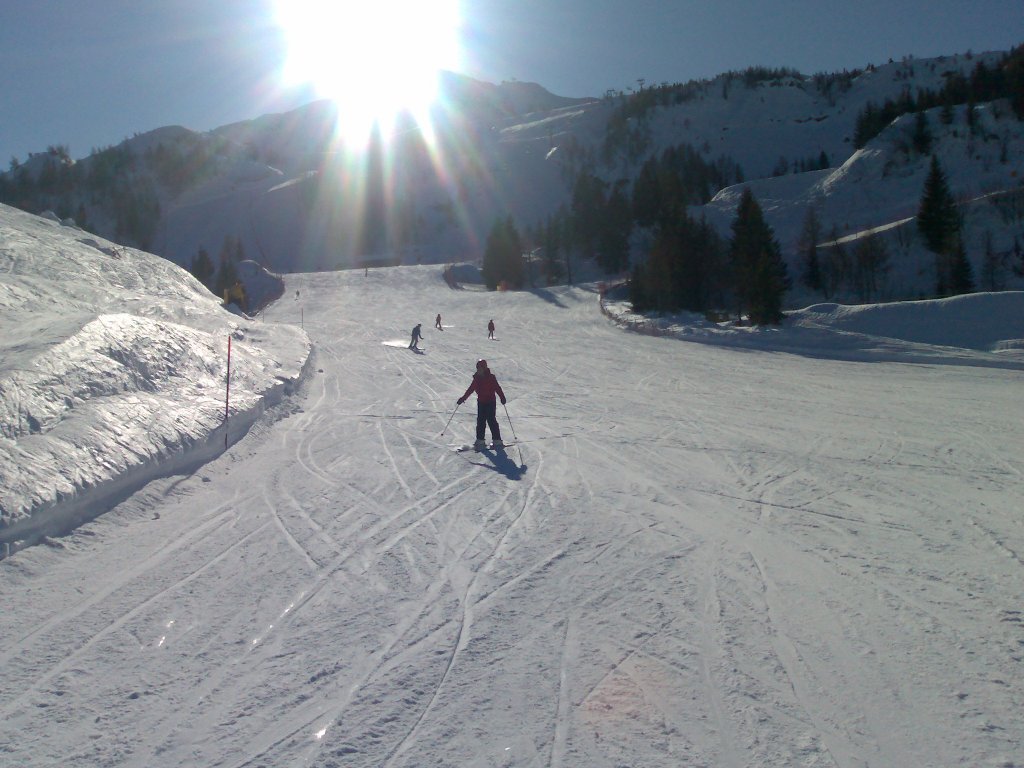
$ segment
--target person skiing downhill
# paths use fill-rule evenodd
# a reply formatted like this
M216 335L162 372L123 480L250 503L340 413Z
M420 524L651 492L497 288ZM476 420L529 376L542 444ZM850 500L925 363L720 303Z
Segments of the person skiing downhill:
M435 322L435 328L443 331L441 316L440 314L437 314Z
M494 339L495 325L493 319L491 319L488 324L487 329L488 327L488 339Z
M414 350L418 350L419 349L417 345L419 340L423 339L421 332L421 324L417 324L412 331L412 337L411 342L408 348Z
M471 383L463 395L457 400L460 406L475 390L477 397L477 416L475 450L482 450L485 446L485 426L489 427L492 439L492 448L503 448L498 422L496 418L496 395L504 406L506 402L506 397L494 374L489 370L486 360L480 359L476 365L476 371L473 376Z

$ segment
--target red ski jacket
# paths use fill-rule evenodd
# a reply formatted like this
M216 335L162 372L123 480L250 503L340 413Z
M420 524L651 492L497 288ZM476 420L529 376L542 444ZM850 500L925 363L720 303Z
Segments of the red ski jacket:
M479 402L489 403L495 401L496 393L503 404L506 402L505 396L493 373L488 370L487 372L482 374L476 373L473 376L472 382L460 400L465 401L475 390Z

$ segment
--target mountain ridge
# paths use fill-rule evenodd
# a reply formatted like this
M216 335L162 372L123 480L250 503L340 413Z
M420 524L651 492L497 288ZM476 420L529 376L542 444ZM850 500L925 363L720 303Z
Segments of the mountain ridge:
M90 205L82 192L51 196L53 205L102 235L151 250L187 268L201 248L213 255L230 239L267 267L284 272L345 268L373 262L434 263L478 259L493 221L510 216L523 228L534 228L571 201L571 181L588 164L606 183L633 182L644 162L673 146L691 145L708 161L727 160L743 172L740 186L754 186L777 202L764 206L791 266L795 267L795 232L810 201L842 200L825 227L843 236L913 216L921 188L914 189L920 172L902 158L906 119L898 119L862 149L854 149L857 116L868 106L967 77L980 64L995 66L1003 52L899 60L853 72L808 76L785 69L752 68L690 83L655 86L632 93L608 93L599 99L572 99L551 94L538 84L514 82L496 85L453 74L445 76L445 98L434 111L435 142L413 126L362 152L337 144L332 129L336 106L317 101L291 111L233 123L201 135L173 125L145 133L73 164L66 158L36 155L22 169L58 162L91 180L105 164L137 182L129 193L116 192L131 206L128 214L112 214ZM978 156L951 169L956 195L971 199L981 193L969 188L975 163L987 165L985 192L1014 189L1024 177L1020 123L1006 118L1006 107L980 105L989 116L989 131L968 142L946 130L936 142L936 152L952 157L943 142ZM733 194L728 187L695 211L727 234ZM996 232L997 247L1006 252L1024 232L1018 220ZM870 184L851 175L872 165L876 168L905 170L904 181L872 171ZM994 161L990 150L974 151L993 140L1004 158ZM633 242L634 255L643 258L643 236ZM871 212L846 221L860 207ZM992 164L1005 166L1005 173L991 173Z

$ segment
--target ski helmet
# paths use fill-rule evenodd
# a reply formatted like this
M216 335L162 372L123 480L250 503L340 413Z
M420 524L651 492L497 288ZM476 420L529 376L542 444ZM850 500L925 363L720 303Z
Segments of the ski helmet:
M479 359L476 364L477 370L484 370L488 369L487 361L484 359Z

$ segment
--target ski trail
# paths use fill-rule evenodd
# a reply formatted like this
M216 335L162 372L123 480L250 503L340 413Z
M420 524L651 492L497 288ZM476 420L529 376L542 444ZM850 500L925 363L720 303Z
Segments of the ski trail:
M462 608L456 640L440 678L429 700L404 737L389 751L384 766L391 766L415 740L422 725L437 705L441 692L445 687L454 670L457 660L467 646L475 613L475 594L478 590L478 583L482 574L490 572L495 562L500 559L513 530L526 513L531 503L534 484L528 492L517 514L506 522L503 532L493 547L490 555L481 567L474 572L472 578L467 585L461 599ZM494 508L498 510L503 509L505 505L503 499Z
M562 651L559 666L559 679L557 703L554 719L554 732L549 759L549 765L553 768L558 768L564 763L572 710L571 696L569 688L570 668L574 655L570 650L576 646L576 629L574 620L571 614L565 619L565 630L562 641Z
M409 613L395 630L390 640L373 655L372 662L358 679L347 685L340 700L333 698L328 703L315 698L302 705L297 716L294 712L289 715L289 721L299 720L299 724L260 746L257 752L250 752L242 761L235 764L235 768L244 768L269 755L304 731L312 732L314 724L321 726L315 733L324 734L340 721L359 693L416 648L415 644L401 645L417 623L424 611L436 603L451 580L448 568L437 573L422 597L421 611ZM456 641L446 663L445 674L449 672L460 647L459 642L467 625L467 615L473 609L465 595L462 600L463 610L459 616ZM404 528L395 538L382 544L382 551L390 548L409 531ZM424 718L443 685L444 679L437 685L430 704L420 715L417 724ZM307 757L311 759L318 746L315 744L307 749ZM434 631L438 635L451 627L449 622ZM392 655L396 649L400 651L398 658ZM391 754L398 755L397 746ZM424 644L430 637L418 641Z
M736 746L739 742L738 735L726 714L720 684L715 678L713 662L719 659L720 651L717 636L721 633L722 607L718 597L717 580L714 563L719 559L717 553L712 562L704 570L706 574L701 589L702 594L701 601L702 613L700 619L700 670L704 685L704 690L713 716L721 753L718 764L726 768L740 768L748 762L738 753Z
M277 511L264 492L263 497L263 501L276 527L290 547L299 554L310 567L315 570L319 568L321 564L316 561L307 549L304 548L295 538L283 522Z
M437 478L421 459L419 452L413 445L411 440L407 434L403 432L402 435L410 454L426 476L435 486L440 484Z
M779 622L780 611L775 605L775 595L776 589L759 557L750 551L750 556L760 576L765 611L771 634L772 645L779 660L783 667L793 695L814 727L817 739L821 741L826 753L833 763L841 768L855 765L856 751L820 716L821 708L817 704L815 695L808 680L811 673L794 643Z
M44 685L69 669L76 660L114 632L121 629L130 621L163 596L190 583L237 548L242 546L265 529L272 525L272 521L267 521L240 539L233 542L214 558L184 578L148 597L106 625L103 629L93 634L83 643L75 648L47 671L34 677L28 687L18 692L18 694L0 708L0 714L10 716L15 706L31 694L38 692Z
M237 491L231 499L223 502L211 512L207 520L187 529L182 536L168 543L139 563L129 572L120 574L120 579L104 583L103 588L75 604L74 608L55 615L13 643L0 653L0 667L7 665L12 657L21 653L41 636L53 630L60 625L68 623L107 599L114 593L136 579L141 574L161 564L181 549L191 546L197 541L212 534L229 523L238 514L235 508L240 494Z
M378 423L377 428L381 444L385 455L392 468L394 477L400 485L408 499L415 499L417 495L404 479L402 471L400 470L393 453L389 447L388 442L384 434L383 424Z

